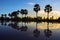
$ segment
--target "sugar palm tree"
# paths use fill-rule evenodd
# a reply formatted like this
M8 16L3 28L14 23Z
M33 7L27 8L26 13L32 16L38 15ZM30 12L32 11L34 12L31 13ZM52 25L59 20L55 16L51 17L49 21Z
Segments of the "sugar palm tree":
M7 14L5 14L5 19L7 16Z
M17 15L19 14L18 11L15 11L11 13L11 15L13 18L17 18L18 16Z
M4 17L4 16L5 15L1 14L1 18L3 21Z
M40 8L39 4L35 4L33 9L36 13L36 17L37 19L37 14L39 10L40 12Z
M25 18L28 13L28 10L26 9L24 10Z
M21 9L20 13L22 14L22 19L23 17L24 9Z
M8 16L11 18L12 18L11 14L9 12Z
M51 7L48 3L48 5L46 5L44 11L47 12L47 19L49 19L49 14L52 10L52 5Z
M5 15L1 14L1 18L2 17Z
M10 18L10 13L8 15Z
M25 14L25 18L28 13L28 10L26 9L21 9L20 14L21 12L23 18L23 14Z

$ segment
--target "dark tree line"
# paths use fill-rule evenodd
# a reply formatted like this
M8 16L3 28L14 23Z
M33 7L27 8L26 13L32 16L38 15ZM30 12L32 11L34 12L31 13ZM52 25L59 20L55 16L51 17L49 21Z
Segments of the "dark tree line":
M8 14L8 16L12 18L17 18L20 13L22 15L22 19L24 14L26 18L27 13L28 15L28 10L26 9L20 9L22 10L13 11L13 12ZM49 14L52 10L52 5L51 7L48 3L48 5L46 5L44 11L47 12L47 18L49 18ZM38 17L37 13L38 15L38 11L40 11L40 5L39 4L35 4L33 9L36 13L36 18ZM1 17L5 16L6 19L7 15L7 14L3 15L2 13L1 16Z
M27 9L23 9L15 11L12 12L7 15L8 14L1 14L0 19L1 20L9 20L7 19L11 20L14 19L12 20L17 20L30 21L37 21L35 19L37 19L39 21L48 21L46 20L51 21L58 21L56 20L60 21L60 17L57 19L53 19L53 15L50 20L49 17L49 13L52 12L52 6L49 4L45 6L44 11L46 14L47 12L47 18L45 20L45 16L43 20L42 17L38 17L38 13L41 9L39 4L35 4L33 10L33 11L37 12L36 13L36 18L35 17L33 18L32 18L28 16L27 17L28 11ZM17 16L20 14L22 15L22 17ZM24 14L25 16L24 18L23 16ZM7 17L8 16L10 17Z

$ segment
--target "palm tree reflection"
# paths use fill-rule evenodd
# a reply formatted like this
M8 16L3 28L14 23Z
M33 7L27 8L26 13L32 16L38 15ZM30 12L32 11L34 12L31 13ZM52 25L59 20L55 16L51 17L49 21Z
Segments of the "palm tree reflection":
M25 21L25 26L23 26L23 22L22 21L22 26L20 28L21 31L27 31L27 28L26 23Z
M22 21L22 26L20 26L19 27L18 22L13 22L15 23L9 23L8 27L9 26L10 26L15 29L23 31L27 31L27 28L26 23L25 21L25 26L23 26L23 22Z
M39 37L40 36L40 32L37 27L37 21L36 24L36 28L33 32L35 37Z
M7 26L10 26L15 29L19 30L18 22L13 22L15 23L11 23Z
M52 36L52 32L49 28L49 22L47 22L47 29L44 30L45 35L47 38L47 39L51 38L49 37Z
M2 19L1 21L1 25L3 25L4 21Z
M5 27L7 24L6 20L4 23Z

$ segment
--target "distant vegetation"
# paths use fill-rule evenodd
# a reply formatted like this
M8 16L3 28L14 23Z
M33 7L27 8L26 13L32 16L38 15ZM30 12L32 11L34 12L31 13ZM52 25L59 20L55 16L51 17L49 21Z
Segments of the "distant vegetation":
M23 9L11 12L12 13L6 14L1 14L0 19L0 20L5 21L24 21L31 22L29 21L39 22L43 21L46 22L44 21L53 22L60 22L60 17L57 19L52 19L55 17L52 16L49 20L49 14L52 10L52 6L49 5L49 4L45 6L44 12L48 13L47 14L47 18L44 17L42 20L42 17L40 17L37 15L38 13L41 9L40 10L40 5L39 4L35 4L33 10L34 11L36 12L36 17L32 18L28 16L26 16L28 14L28 10L27 9ZM17 16L20 14L22 15L22 17ZM23 15L25 15L25 16L24 18ZM9 17L7 17L8 14Z

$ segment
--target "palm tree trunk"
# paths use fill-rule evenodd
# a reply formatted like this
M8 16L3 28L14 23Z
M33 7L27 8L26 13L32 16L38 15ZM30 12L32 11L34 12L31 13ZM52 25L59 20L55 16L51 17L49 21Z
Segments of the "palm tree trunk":
M12 15L11 18L12 20Z
M37 11L36 13L36 19L37 17Z
M26 19L26 14L25 17Z
M49 12L47 15L47 19L49 20Z

